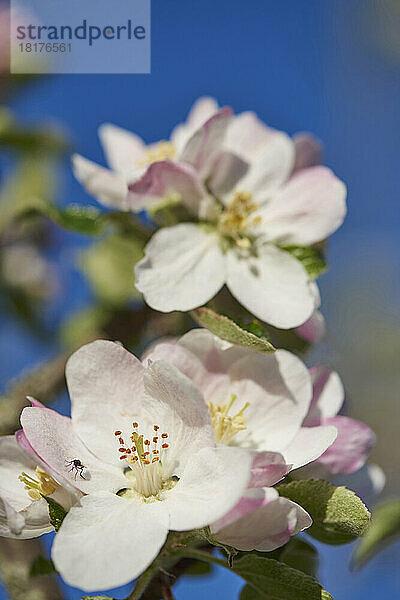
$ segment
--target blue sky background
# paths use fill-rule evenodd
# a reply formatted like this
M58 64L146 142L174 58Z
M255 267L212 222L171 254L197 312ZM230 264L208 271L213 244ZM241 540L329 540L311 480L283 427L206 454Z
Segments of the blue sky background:
M250 0L203 0L199 2L152 0L152 75L112 76L87 75L52 76L37 80L14 100L13 108L20 118L32 123L57 120L69 132L76 150L95 160L104 161L95 130L105 120L133 130L150 142L167 136L174 123L182 120L194 100L201 95L212 95L239 111L253 109L266 123L292 133L308 130L324 141L325 161L349 186L349 215L342 229L332 237L329 255L332 270L322 279L323 307L329 323L334 349L326 352L329 362L340 366L347 387L354 398L354 414L364 417L382 436L375 458L383 462L397 443L386 434L398 436L399 411L396 360L387 349L399 328L398 309L400 296L398 234L400 221L399 201L400 111L400 12L396 0L377 2L370 0ZM321 580L337 600L394 598L400 593L399 544L380 554L363 572L354 574L347 570L350 548L321 548ZM0 364L0 386L23 369L50 355L55 349L30 337L17 323L3 319L0 325L0 352L9 359ZM65 289L50 313L52 320L64 316L89 301L87 288L72 267L75 248L87 241L57 232L59 243L53 257L59 264ZM176 587L176 599L235 598L241 586L239 579L219 569L207 585L186 580ZM93 202L73 178L68 163L64 163L59 202ZM387 495L400 492L398 479L389 485ZM80 598L83 594L68 588L67 598ZM389 471L400 457L390 459Z

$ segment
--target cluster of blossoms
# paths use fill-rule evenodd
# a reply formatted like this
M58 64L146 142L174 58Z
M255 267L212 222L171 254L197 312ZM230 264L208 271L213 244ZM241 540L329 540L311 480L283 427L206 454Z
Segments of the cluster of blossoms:
M320 152L318 143L311 136L301 135L292 139L284 133L267 127L251 111L234 116L230 108L219 108L214 100L204 97L193 106L186 123L173 129L170 140L147 146L136 135L111 125L103 125L99 132L110 170L75 155L73 162L75 175L99 201L110 207L137 212L179 206L185 211L181 223L156 231L145 250L145 257L136 266L136 285L149 305L160 312L187 311L202 305L214 297L225 284L236 299L255 316L277 327L285 329L300 326L310 318L318 307L319 301L315 283L311 282L305 268L287 249L292 246L308 247L324 240L340 226L346 214L346 190L344 184L326 167L318 166Z
M364 464L375 437L367 426L346 417L335 416L344 397L338 376L321 369L309 371L298 358L283 349L269 356L224 342L206 330L194 329L178 340L161 342L152 347L141 362L119 344L100 340L80 348L68 361L66 374L71 400L71 418L63 416L32 399L32 406L23 410L21 417L22 428L16 435L0 438L1 507L0 528L2 536L31 538L52 530L44 496L52 498L69 510L53 543L52 557L59 572L68 583L90 591L118 586L136 577L156 558L166 539L169 530L182 531L207 527L215 540L242 550L270 551L286 543L295 534L311 525L311 518L301 506L280 496L274 485L295 469L308 465L334 474L355 472Z
M276 484L301 471L330 479L365 472L366 459L375 441L373 432L364 424L339 414L345 397L339 375L323 367L308 369L296 355L282 349L268 355L222 340L206 329L193 329L180 338L153 343L141 361L117 343L99 340L80 348L67 362L66 376L71 402L71 417L62 416L34 399L21 415L22 429L13 436L0 438L0 534L8 537L31 538L52 530L47 504L52 498L67 511L52 548L52 557L58 571L68 583L90 591L123 585L139 575L157 558L170 532L202 530L208 540L244 551L272 551L312 524L311 517L302 506L280 495ZM175 128L170 139L147 147L137 136L107 124L99 131L111 169L106 169L75 155L74 173L105 206L153 215L160 210L181 215L182 222L157 230L146 247L144 259L136 265L136 284L150 306L161 311L190 310L211 300L225 283L233 295L251 314L280 328L302 327L304 336L315 339L322 326L318 289L301 263L287 250L292 246L311 246L326 239L341 223L345 214L345 187L329 169L319 166L319 146L313 138L304 135L293 138L267 127L250 112L236 116L210 99L202 99L194 106L186 123Z

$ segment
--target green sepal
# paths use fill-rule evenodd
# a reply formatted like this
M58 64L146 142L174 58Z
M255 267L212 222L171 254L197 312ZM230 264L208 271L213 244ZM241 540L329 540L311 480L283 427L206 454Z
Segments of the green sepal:
M308 534L322 542L334 545L349 543L366 533L370 520L370 513L360 498L352 491L343 486L337 487L325 480L299 480L286 484L279 485L277 489L280 495L286 497L302 506L310 515L313 520L313 525L307 530Z

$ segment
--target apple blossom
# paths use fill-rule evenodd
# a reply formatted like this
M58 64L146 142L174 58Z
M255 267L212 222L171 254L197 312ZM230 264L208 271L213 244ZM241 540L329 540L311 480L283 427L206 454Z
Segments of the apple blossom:
M20 442L21 432L17 432L16 436L4 436L0 438L0 536L27 539L37 537L54 529L50 522L47 503L43 496L48 496L69 510L75 498L56 481L43 467L33 454L24 450L24 441Z
M68 583L87 590L104 589L124 584L136 577L155 559L166 539L169 529L181 531L204 527L222 517L236 504L247 488L253 458L251 452L238 448L216 447L210 414L200 392L189 379L168 363L157 361L145 367L118 343L97 341L80 348L68 361L66 375L72 405L71 418L62 416L54 411L36 406L24 409L21 421L26 438L38 456L85 495L67 514L53 544L52 557L59 572ZM83 476L71 473L65 463L78 458L84 467Z
M189 171L185 161L196 163L190 152L182 156L182 163L173 163L169 160L153 163L139 180L129 186L130 197L142 205L148 199L161 201L175 194L190 209L192 221L164 228L155 233L145 249L145 256L136 266L136 286L151 307L162 312L190 310L207 302L226 284L235 298L256 317L284 329L298 326L308 320L316 307L308 275L302 264L286 248L290 246L310 246L325 239L341 225L346 212L346 190L344 185L327 167L315 166L294 171L296 155L295 142L284 133L268 128L252 113L243 113L230 120L219 141L216 136L207 148L198 135L199 144L194 146L199 156L210 152L215 159L207 179L207 190L201 194L202 183L196 170ZM312 159L306 156L300 167Z
M185 161L185 165L180 172L183 176L181 182L185 196L184 201L191 203L191 196L196 197L206 195L206 191L200 179L193 185L196 175L195 166L202 178L206 178L209 174L213 159L223 138L223 132L229 121L231 109L219 109L214 99L205 97L200 99L193 105L186 122L175 127L171 134L170 140L163 140L147 146L138 135L111 124L103 124L99 129L99 135L110 170L105 168L77 154L72 157L73 170L76 177L85 187L94 196L104 205L123 210L139 211L152 206L154 200L150 195L141 201L133 195L128 198L128 184L132 185L144 175L148 166L167 159L175 161ZM202 157L197 153L199 141L201 142ZM172 195L169 199L173 204L176 196ZM156 204L159 200L158 194L155 199Z
M304 509L291 501L280 497L272 487L291 471L318 458L333 442L336 436L336 429L330 426L314 427L306 431L301 425L309 409L312 396L311 380L307 369L298 358L286 351L278 350L272 355L264 355L245 348L235 346L218 338L205 329L196 329L187 333L178 341L165 341L154 345L143 360L166 360L173 364L189 377L202 391L211 415L216 443L222 445L247 448L253 451L252 474L248 489L234 508L221 519L212 524L211 530L217 540L242 550L257 549L266 551L274 549L287 542L290 536L311 525L311 519Z

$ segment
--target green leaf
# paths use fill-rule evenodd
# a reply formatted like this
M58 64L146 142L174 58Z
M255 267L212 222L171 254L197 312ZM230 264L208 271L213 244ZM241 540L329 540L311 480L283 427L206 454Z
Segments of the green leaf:
M268 340L268 335L258 323L254 322L248 326L240 325L227 316L219 314L207 307L202 307L190 312L194 319L202 326L208 329L214 334L223 339L233 344L250 348L257 351L265 353L271 353L275 352L275 348Z
M56 532L59 530L64 519L68 512L59 504L51 498L47 496L42 496L48 504L50 522L53 526Z
M316 279L326 271L328 267L327 263L321 250L315 247L299 246L286 246L281 248L288 252L302 263L308 274L311 279Z
M300 571L294 569L281 562L251 553L233 561L233 565L230 570L227 562L205 552L188 548L181 551L181 554L195 559L202 560L225 567L243 578L247 583L242 592L241 599L254 600L332 600L331 595L323 589L316 580Z
M143 249L141 243L129 237L113 234L93 245L81 253L80 260L81 267L88 278L95 293L105 304L116 306L124 305L128 301L140 297L134 286L134 265L143 257Z
M252 555L248 555L233 562L233 571L247 581L248 585L244 589L241 595L241 599L260 598L271 600L328 600L332 598L330 594L324 590L320 584L316 582L313 578L280 562L274 560Z
M49 163L30 158L20 161L12 175L8 178L2 186L0 196L0 231L4 230L12 220L26 211L39 210L48 203L55 193L55 184L54 175L51 162Z
M300 505L309 513L313 520L313 524L306 532L320 541L334 545L348 543L365 534L370 521L370 513L360 498L355 493L343 486L337 487L330 483L322 480L311 480L296 481L278 486L277 489L281 496L287 497Z
M312 545L304 541L294 537L283 547L280 553L279 560L284 563L293 568L299 570L308 575L314 577L317 575L319 563L318 552Z
M352 558L352 566L359 568L367 562L384 547L399 538L400 534L400 500L393 500L380 505L373 510L371 524L364 538L359 543L356 548Z
M43 558L45 557L38 555L33 561L30 570L30 576L33 577L39 575L48 575L52 574L56 572L53 562L49 559Z
M56 155L63 155L69 150L69 146L62 132L54 127L42 126L33 128L18 124L10 112L6 109L0 109L0 148L14 151L26 153L30 155L35 154L49 155L53 157Z

